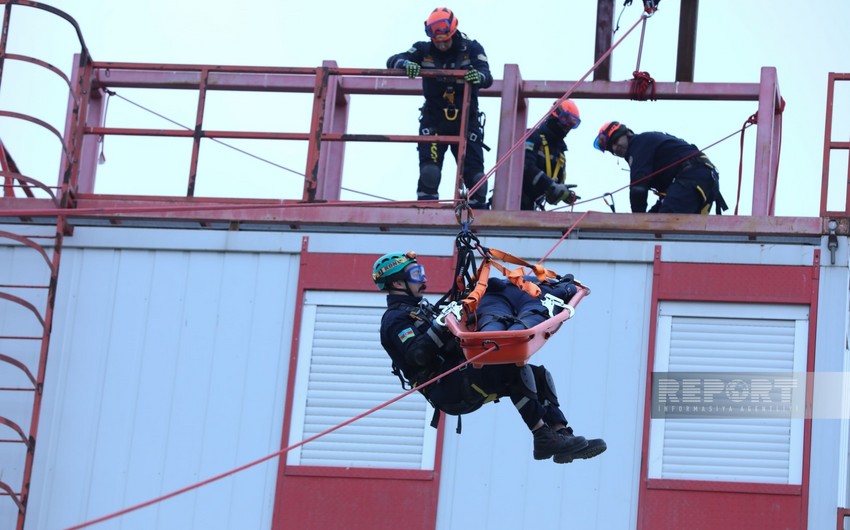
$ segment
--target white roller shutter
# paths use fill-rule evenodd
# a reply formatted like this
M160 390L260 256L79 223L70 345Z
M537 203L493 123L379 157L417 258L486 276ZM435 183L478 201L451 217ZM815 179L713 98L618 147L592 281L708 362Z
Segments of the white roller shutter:
M788 375L805 373L809 316L807 307L757 304L727 304L664 302L659 304L654 372L763 372ZM785 484L801 484L803 419L790 412L778 418L672 418L650 420L649 478ZM805 395L805 388L796 388L796 396Z
M403 392L398 379L390 373L391 359L380 345L379 330L381 317L386 307L384 293L307 292L304 302L290 435L290 446L323 432L398 396ZM433 469L436 430L429 427L432 409L421 395L415 393L352 423L289 452L287 463L293 465L410 469Z

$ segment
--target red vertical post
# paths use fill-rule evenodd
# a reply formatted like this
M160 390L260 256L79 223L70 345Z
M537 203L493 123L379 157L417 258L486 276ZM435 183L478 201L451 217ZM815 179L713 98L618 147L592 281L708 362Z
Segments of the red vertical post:
M81 54L76 54L71 77L72 86L69 94L65 130L63 140L68 146L69 151L77 156L77 166L69 189L79 193L94 193L99 152L102 136L84 135L84 127L97 127L103 125L105 105L103 92L92 78L91 60L83 60ZM58 183L62 184L63 175L70 163L63 151Z
M497 159L501 161L525 132L528 112L527 99L523 97L521 92L522 80L518 65L514 64L506 64L504 68L500 115L500 127L497 150ZM519 210L521 203L521 193L524 159L524 150L516 150L507 161L501 164L496 170L494 182L493 208L500 210Z
M776 69L772 67L763 67L761 72L759 102L757 119L758 127L755 154L755 160L752 209L751 216L765 216L772 215L772 197L775 190L778 155L778 142L774 142L781 133L781 120L776 120L779 97Z
M835 78L834 73L830 72L828 76L826 104L825 119L824 136L822 158L822 176L820 206L820 216L826 216L827 208L827 200L829 193L829 164L831 135L833 112L833 103L835 83Z
M316 69L313 108L308 142L307 161L305 172L305 181L303 195L303 200L313 202L317 197L319 174L319 164L321 144L321 139L324 127L326 98L327 93L329 70L326 65Z
M454 195L456 201L459 197L458 193L464 183L463 177L467 143L468 139L468 129L470 121L474 119L477 120L478 116L472 116L470 110L471 93L473 89L470 84L465 87L461 106L460 119L460 123L458 135L457 154L456 160L457 166ZM468 194L469 187L464 187ZM471 200L471 195L466 197Z
M195 190L200 143L203 133L203 119L205 107L205 101L207 84L209 69L205 67L200 70L199 96L196 114L196 122L193 137L193 145L190 166L189 182L187 188L187 197L191 197L195 195Z
M318 163L316 199L323 200L340 200L341 186L345 145L345 141L334 141L327 144L318 155ZM327 132L345 134L347 129L350 95L342 94L340 88L341 76L337 74L329 78L327 86L326 98L324 103L325 128ZM333 61L323 61L323 68L337 69L337 63Z

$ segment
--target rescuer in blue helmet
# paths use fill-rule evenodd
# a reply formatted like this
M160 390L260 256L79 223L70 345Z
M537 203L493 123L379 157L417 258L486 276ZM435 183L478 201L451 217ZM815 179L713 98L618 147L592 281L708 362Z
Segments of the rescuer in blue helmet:
M471 365L443 377L420 391L436 409L452 415L462 415L478 409L485 403L508 395L533 435L533 457L538 460L552 459L558 463L568 463L575 459L587 459L602 453L607 447L602 439L588 440L574 434L560 408L551 373L541 365L491 364L475 368ZM377 259L373 268L372 279L379 289L387 292L387 309L382 318L380 333L382 345L392 359L393 371L404 385L418 386L466 361L454 336L435 322L437 315L433 306L424 298L427 282L424 265L420 264L414 252L386 254ZM482 302L490 296L485 293Z

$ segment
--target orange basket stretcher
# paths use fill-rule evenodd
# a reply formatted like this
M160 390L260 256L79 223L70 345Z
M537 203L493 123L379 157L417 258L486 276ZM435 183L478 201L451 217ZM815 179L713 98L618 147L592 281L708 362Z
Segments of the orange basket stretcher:
M476 369L486 364L508 364L513 363L519 366L527 364L529 359L558 331L564 322L573 316L575 308L582 299L590 293L589 289L575 281L578 291L570 299L563 310L534 327L522 330L481 332L469 329L464 319L459 319L455 313L449 312L445 317L445 323L450 332L458 339L466 359L468 360L495 346L495 350L485 355L472 364Z

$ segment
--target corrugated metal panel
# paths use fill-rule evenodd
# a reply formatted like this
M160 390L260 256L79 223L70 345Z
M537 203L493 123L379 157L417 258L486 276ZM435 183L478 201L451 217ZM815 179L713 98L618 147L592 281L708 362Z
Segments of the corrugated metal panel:
M155 498L279 450L293 312L298 257L277 253L135 250L81 250L70 248L65 251L56 306L57 320L45 388L45 409L28 518L29 528L62 528ZM276 479L276 459L248 471L101 525L107 528L259 528L270 527ZM164 246L173 234L154 230ZM137 232L124 232L129 241Z
M583 261L584 253L573 254L572 240L555 251L561 255L570 255L570 261L551 259L545 265L560 273L572 273L591 288L591 295L582 301L573 317L532 357L531 363L544 365L553 375L563 412L578 435L605 439L610 449L597 458L564 465L532 459L532 438L509 399L488 405L463 418L463 433L458 436L451 427L445 431L437 526L441 530L459 530L471 528L536 528L633 529L637 517L639 468L643 412L644 378L637 375L646 373L646 312L651 292L651 269L647 264ZM520 255L533 263L551 247L553 241L542 243L520 238L513 244L527 248ZM498 249L515 250L511 243L486 241Z
M304 307L299 361L306 369L299 369L294 408L293 423L290 444L312 437L396 397L403 392L396 377L390 373L390 360L377 338L381 317L386 307L384 295L356 293L308 293ZM308 443L291 452L287 462L292 465L305 465L408 469L432 469L434 458L434 434L428 425L432 409L420 395L413 394L352 423Z
M43 422L31 503L31 528L61 528L145 500L278 450L290 346L300 234L228 232L82 227L66 240L60 287ZM470 528L557 528L565 523L583 529L635 528L640 460L647 349L653 249L659 241L568 240L556 249L546 265L560 272L571 272L593 289L576 314L532 360L553 372L565 414L580 435L605 437L610 449L598 458L562 466L531 459L531 437L508 401L488 406L464 418L462 436L446 428L443 447L437 527L443 530ZM274 494L276 465L273 461L103 525L97 528L268 528ZM811 264L811 248L804 245L690 244L662 240L663 253L684 259L751 263ZM376 254L396 247L452 251L450 241L441 236L310 233L310 249L356 248L358 253ZM833 359L830 370L841 370L841 356L847 293L846 256L841 270L822 268L836 277L819 314L818 359ZM814 422L812 471L828 479L811 485L831 492L837 444L824 422ZM492 244L534 261L551 249L554 239L506 239ZM251 256L220 269L224 253ZM385 376L395 395L400 391L396 378ZM11 262L0 246L0 268ZM835 494L809 499L825 505ZM173 260L157 249L168 249L182 259ZM252 276L265 289L250 284ZM16 267L15 277L27 272Z
M694 304L663 302L659 309L655 372L767 372L791 375L806 357L805 338L808 315L806 309L795 306L766 306L755 304ZM801 480L802 421L793 417L790 408L783 418L731 418L727 417L653 420L651 432L649 478L799 484Z

